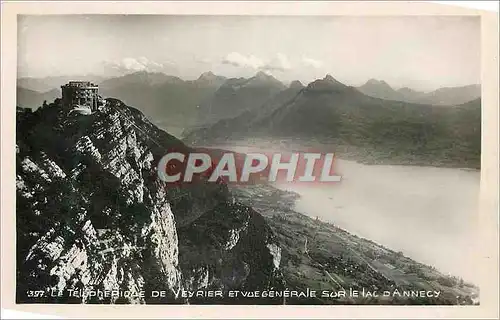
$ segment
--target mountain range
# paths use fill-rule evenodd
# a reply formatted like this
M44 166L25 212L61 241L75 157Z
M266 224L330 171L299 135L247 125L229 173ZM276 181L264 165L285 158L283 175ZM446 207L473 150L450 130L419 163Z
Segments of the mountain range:
M200 103L211 97L214 93L226 80L224 77L217 76L210 72L201 75L198 79L190 81L185 81L177 77L170 76L160 73L137 72L123 77L109 79L102 82L99 86L100 94L106 97L117 97L129 105L135 106L144 113L156 124L164 128L168 128L171 126L178 126L182 127L199 125L200 121L197 110Z
M405 87L395 90L386 82L382 80L370 79L363 85L356 88L363 93L370 96L383 99L425 104L434 105L453 105L462 104L476 99L481 96L481 89L480 85L476 84L458 87L445 87L429 92L424 92Z
M221 119L233 118L248 110L251 110L260 106L286 88L283 84L273 77L262 72L258 72L255 76L248 79L244 78L237 78L229 79L220 86L210 99L200 104L200 116L207 118L206 123L213 123Z
M397 163L475 167L479 167L480 157L481 129L481 100L477 99L460 105L441 107L375 98L364 94L354 87L346 86L328 74L325 78L314 81L306 87L295 86L284 91L267 105L229 120L221 120L215 125L193 131L185 137L185 141L192 144L204 144L217 143L254 138L301 140L310 145L319 142L329 145L334 145L342 156L342 149L349 148L355 159L370 162Z
M197 80L185 80L162 73L140 71L122 76L109 78L94 75L72 76L60 76L40 78L20 77L17 82L17 105L23 107L36 108L42 104L44 100L51 101L60 94L60 86L72 80L91 81L100 85L100 93L105 97L118 97L128 104L137 107L158 125L162 127L180 125L189 128L206 125L224 118L231 118L246 110L261 105L274 95L287 87L275 78L262 72L257 73L254 77L246 78L228 78L208 72L201 74ZM394 89L382 80L371 79L357 89L366 95L383 99L435 105L456 105L471 101L480 97L480 85L457 87L441 88L431 92L422 92L408 88Z
M61 92L60 88L56 88L43 92L36 91L31 89L27 89L23 87L18 86L16 92L17 101L17 105L26 108L36 109L42 105L44 101L47 103L54 101L57 98L61 97Z
M46 92L55 89L60 89L60 86L65 84L70 81L74 80L85 81L90 81L94 83L99 83L107 79L107 77L95 75L75 75L71 76L59 76L39 77L41 78L33 77L21 77L17 79L17 87L19 87L39 92Z
M295 195L275 189L269 185L257 185L253 188L232 188L224 183L209 183L206 176L198 175L191 183L167 184L158 177L158 165L165 152L200 152L155 126L143 113L117 99L108 98L103 106L89 114L79 114L63 109L59 98L36 109L16 108L16 303L99 304L422 304L472 304L478 288L405 257L401 254L294 211ZM305 95L330 95L356 92L328 77L306 87L297 82L278 94L269 104L255 111L249 111L259 124L280 114L281 105L293 105ZM381 290L439 290L439 297L318 297L262 295L255 293L312 290L341 290L345 286ZM223 297L178 295L180 291L224 291ZM113 292L130 294L67 295L68 292ZM226 293L235 290L253 295L232 297ZM474 103L462 106L466 112L474 111L476 107ZM43 295L31 296L34 287ZM150 293L159 291L165 293L158 297Z
M249 78L227 78L207 72L194 80L186 80L161 73L142 72L106 79L89 76L80 79L98 82L101 96L119 98L125 103L139 109L156 125L191 143L207 143L211 141L253 137L284 138L292 137L310 141L323 140L341 147L346 145L355 158L373 161L422 164L467 166L478 167L480 155L480 87L476 85L441 89L428 93L421 92L407 88L394 90L386 82L372 79L362 86L354 87L343 84L330 75L312 82L305 86L296 80L287 86L269 74L260 72ZM44 79L24 78L18 79L17 101L19 106L35 108L45 101L51 102L58 96L60 83L73 78L52 77ZM50 87L54 88L44 92L38 92L32 89L46 89Z

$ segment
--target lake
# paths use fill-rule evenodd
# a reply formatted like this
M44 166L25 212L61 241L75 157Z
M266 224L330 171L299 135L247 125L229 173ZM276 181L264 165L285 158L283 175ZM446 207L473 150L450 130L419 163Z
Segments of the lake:
M478 284L478 276L474 256L475 242L478 236L478 205L480 172L476 170L394 165L368 165L346 160L337 159L335 169L342 177L342 181L326 185L316 185L296 183L285 183L275 184L278 188L298 193L302 196L296 203L296 210L309 216L330 222L343 229L358 236L369 239L395 251L399 251L419 262L433 266L442 272L461 277L465 280ZM250 148L242 147L223 147L239 152L257 151L255 147ZM269 149L259 149L265 152Z

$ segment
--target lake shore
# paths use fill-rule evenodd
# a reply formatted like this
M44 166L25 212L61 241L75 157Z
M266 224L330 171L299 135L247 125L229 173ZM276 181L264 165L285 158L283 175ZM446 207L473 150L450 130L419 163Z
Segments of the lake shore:
M371 290L380 291L435 290L441 293L441 297L413 298L409 299L400 296L382 297L348 297L331 299L325 298L289 302L299 304L478 304L479 292L477 287L456 277L439 272L436 268L417 262L400 252L394 251L375 242L348 232L338 226L301 213L294 210L295 202L300 199L300 195L262 184L249 186L231 186L230 188L236 200L252 207L262 215L277 235L282 250L280 268L290 289L313 290Z
M372 164L368 165L354 161L337 158L334 164L334 171L343 177L341 181L330 186L294 183L290 184L277 184L276 187L299 194L300 198L296 200L294 209L313 218L317 217L323 221L333 223L354 234L377 242L397 251L401 251L417 260L434 266L443 271L476 283L478 279L477 269L475 264L476 240L479 234L477 216L480 172L473 169L435 167L431 166L381 165ZM219 145L210 147L242 153L255 152L275 153L279 152L308 151L312 149L294 148L290 145L278 145L273 147L270 143L260 144L256 142L251 145Z
M241 150L265 150L277 152L308 152L335 153L336 157L346 160L357 162L361 164L372 165L402 166L433 167L447 169L457 169L478 172L480 171L480 164L476 161L466 162L467 165L456 159L440 160L436 160L434 156L423 157L422 155L416 155L412 156L408 154L375 150L371 147L363 148L365 147L354 146L343 143L336 143L329 140L294 139L290 138L281 139L261 138L245 138L228 140L222 139L199 145L207 148L224 149L242 152Z

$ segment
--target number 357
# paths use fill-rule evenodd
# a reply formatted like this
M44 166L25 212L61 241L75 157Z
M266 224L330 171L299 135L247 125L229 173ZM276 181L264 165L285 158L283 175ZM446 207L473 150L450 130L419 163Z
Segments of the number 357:
M28 291L27 292L27 296L30 297L34 298L43 297L44 295L44 291L42 290L38 290L34 291L30 290Z

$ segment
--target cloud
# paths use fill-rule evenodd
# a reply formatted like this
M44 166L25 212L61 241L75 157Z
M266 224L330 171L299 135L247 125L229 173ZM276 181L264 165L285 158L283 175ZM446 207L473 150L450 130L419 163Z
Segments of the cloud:
M269 61L265 61L253 55L246 55L241 53L235 52L230 52L222 61L221 63L231 65L235 67L247 68L264 71L285 71L291 69L291 65L289 60L285 54L279 53L273 58Z
M311 67L317 69L323 66L323 62L315 59L305 57L302 59L302 63L307 67Z
M160 72L165 70L165 65L151 60L145 57L134 58L130 57L126 57L118 61L105 61L104 63L105 67L117 72L121 72L125 73L130 72L144 71L153 72Z
M272 60L263 67L263 69L268 70L284 71L289 70L291 69L291 65L289 60L287 56L281 53L278 53Z
M264 65L263 61L256 57L252 55L246 56L240 53L236 52L230 52L222 61L223 64L228 64L237 67L242 67L246 68L259 69L263 67Z

